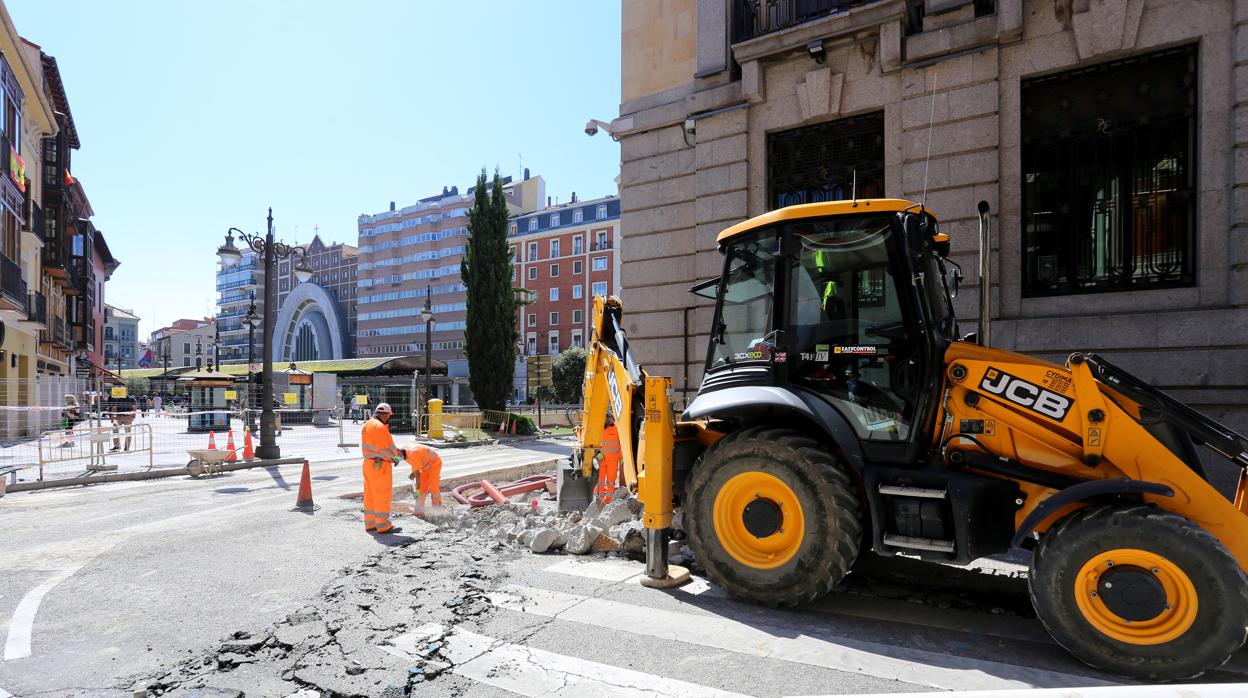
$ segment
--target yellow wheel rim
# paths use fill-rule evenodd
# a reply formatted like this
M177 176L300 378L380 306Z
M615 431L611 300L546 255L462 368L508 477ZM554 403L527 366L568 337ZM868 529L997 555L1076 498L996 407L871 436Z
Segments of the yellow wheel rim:
M729 479L716 495L713 510L713 520L718 539L728 553L740 563L756 569L771 569L787 563L798 551L804 535L804 522L802 509L793 490L783 481L772 475L756 471L750 471L736 475Z
M1197 593L1188 575L1170 560L1153 552L1136 549L1114 549L1100 554L1088 560L1079 571L1075 581L1075 598L1083 617L1098 631L1120 642L1136 645L1156 645L1174 640L1189 630L1196 619L1198 608ZM1129 584L1133 577L1136 589L1147 587L1157 594L1156 609L1146 611L1145 616L1157 611L1152 617L1129 619L1110 609L1116 604L1112 594L1120 593L1113 589L1114 579L1125 579Z

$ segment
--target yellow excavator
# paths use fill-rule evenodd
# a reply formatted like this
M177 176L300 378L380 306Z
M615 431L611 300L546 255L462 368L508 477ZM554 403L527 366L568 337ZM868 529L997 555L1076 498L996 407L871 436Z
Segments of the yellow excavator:
M677 419L670 408L670 378L648 376L635 361L623 331L621 301L596 296L574 469L591 478L608 413L619 431L622 476L644 505L648 586L679 585L688 573L667 564L674 513L680 511L683 534L709 578L736 596L771 606L801 605L835 588L862 550L960 564L1019 548L1030 551L1030 596L1038 617L1057 642L1093 667L1144 680L1188 679L1223 663L1244 643L1248 619L1248 440L1094 354L1072 353L1064 365L989 347L988 204L980 202L980 318L976 332L960 338L952 304L962 277L935 215L920 204L895 198L806 204L779 209L730 227L717 237L724 260L722 275L691 290L716 302L703 379L695 397ZM1211 486L1196 450L1201 443L1242 468L1233 502Z

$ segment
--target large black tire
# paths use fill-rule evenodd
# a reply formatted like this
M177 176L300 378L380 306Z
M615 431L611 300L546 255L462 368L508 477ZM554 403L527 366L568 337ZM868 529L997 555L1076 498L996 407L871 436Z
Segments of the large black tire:
M688 483L684 517L690 545L710 579L734 595L770 606L789 606L806 603L828 592L842 580L857 556L862 535L861 515L856 489L844 467L816 441L786 428L754 427L725 437L711 448L693 469ZM747 477L770 476L785 484L800 507L802 535L795 537L787 560L770 568L752 566L730 553L722 531L717 530L715 518L716 499L734 477L745 473ZM720 513L743 521L743 513L724 506ZM796 512L786 511L784 521L789 524Z
M1248 619L1248 581L1233 556L1214 536L1186 518L1144 504L1124 507L1101 506L1082 509L1064 518L1043 535L1032 559L1029 583L1030 599L1042 623L1060 645L1091 666L1133 678L1154 681L1190 679L1223 664L1244 644ZM1165 581L1186 576L1194 593L1195 604L1164 591ZM1161 560L1146 569L1137 562L1151 555ZM1124 580L1113 593L1104 586L1113 579ZM1117 612L1142 614L1128 624ZM1177 621L1194 608L1194 618L1182 623ZM1127 576L1109 577L1114 558L1122 556L1112 574ZM1127 633L1143 633L1127 641ZM1158 612L1157 599L1166 601Z

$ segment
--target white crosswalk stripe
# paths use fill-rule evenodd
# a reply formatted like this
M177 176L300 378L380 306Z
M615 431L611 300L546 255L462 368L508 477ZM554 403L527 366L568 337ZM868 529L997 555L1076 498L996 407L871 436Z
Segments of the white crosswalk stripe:
M426 638L441 636L446 645L440 652L453 666L452 673L524 696L591 696L613 698L661 698L675 696L718 698L745 698L739 694L512 643L462 629L442 637L442 626L430 624L390 640L386 650L410 660L417 658L416 648L427 642Z
M512 586L490 597L497 607L528 614L700 646L943 689L994 690L1016 688L1110 685L1110 682L1077 675L960 656L820 634L814 629L796 636L788 629L755 623L749 624L721 617L679 612L536 588Z

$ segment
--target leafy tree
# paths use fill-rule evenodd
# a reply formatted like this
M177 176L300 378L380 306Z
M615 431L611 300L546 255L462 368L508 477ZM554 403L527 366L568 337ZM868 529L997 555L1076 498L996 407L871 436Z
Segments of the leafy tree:
M588 353L586 349L579 347L570 347L559 354L553 361L552 372L553 391L558 402L565 404L573 404L581 402L584 376Z
M467 288L466 309L465 350L468 362L470 388L479 406L487 410L502 410L507 399L513 394L515 347L517 339L515 300L512 283L513 271L507 236L509 214L501 177L496 168L492 182L488 182L484 167L477 179L473 204L467 215L469 235L461 268L461 276Z

